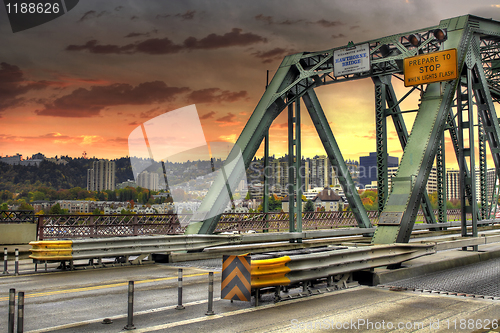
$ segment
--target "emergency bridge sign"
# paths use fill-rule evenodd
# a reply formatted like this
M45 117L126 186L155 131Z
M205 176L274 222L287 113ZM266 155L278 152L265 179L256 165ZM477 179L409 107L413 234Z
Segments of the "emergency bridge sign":
M404 59L404 82L406 87L437 82L453 80L458 77L457 62L457 49L450 49L448 50L424 54Z
M335 50L333 55L334 69L334 73L335 77L357 73L370 71L370 61L369 44L366 43L361 45Z

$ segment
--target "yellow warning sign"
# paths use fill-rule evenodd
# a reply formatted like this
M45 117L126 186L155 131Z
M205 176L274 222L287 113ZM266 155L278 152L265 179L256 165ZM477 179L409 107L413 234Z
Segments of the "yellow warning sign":
M457 62L457 49L450 49L448 50L424 54L404 59L404 81L406 87L411 86L436 82L453 80L458 77Z

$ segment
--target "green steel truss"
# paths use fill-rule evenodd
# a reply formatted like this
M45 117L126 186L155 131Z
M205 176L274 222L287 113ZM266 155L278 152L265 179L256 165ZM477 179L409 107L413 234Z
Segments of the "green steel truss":
M387 134L385 117L391 115L404 151L396 176L392 180L392 188L389 193L386 170L379 170L380 191L379 204L383 207L372 243L408 242L420 204L430 219L434 219L425 190L426 183L439 147L443 141L443 132L448 130L464 176L463 196L473 216L478 216L477 206L475 202L473 156L473 136L463 137L474 125L474 113L478 113L498 173L500 165L500 130L493 102L500 100L500 22L468 15L440 21L439 25L385 37L366 42L370 47L371 71L339 76L333 74L333 52L346 46L318 52L304 52L285 57L243 130L227 160L233 161L240 153L247 169L275 118L288 107L291 112L289 127L300 124L300 113L299 104L302 99L315 126L329 158L336 171L350 206L360 227L367 227L371 225L330 127L314 89L329 84L372 77L375 85L376 126L379 163L383 166L387 153L386 142ZM459 79L412 88L401 100L397 101L390 80L391 76L400 79L403 74L403 60L408 57L453 48L457 48ZM227 204L226 185L226 180L222 176L216 179L185 233L212 233L220 216ZM412 130L408 135L399 107L400 102L415 91L421 94L420 103ZM228 163L226 170L227 182L232 188L242 176ZM437 28L447 31L447 39L441 43L433 36ZM417 47L411 46L408 36L419 33L422 43ZM444 179L444 148L437 157L442 179ZM290 137L292 147L300 142L300 131L296 128ZM294 166L300 165L300 147L295 147ZM295 230L296 224L291 222L290 229ZM441 198L440 209L446 202ZM446 219L440 214L439 221Z

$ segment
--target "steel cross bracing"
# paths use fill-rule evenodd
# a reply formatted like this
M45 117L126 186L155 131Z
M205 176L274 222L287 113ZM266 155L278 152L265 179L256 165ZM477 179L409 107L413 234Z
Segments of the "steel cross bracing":
M487 195L488 191L487 176L487 171L486 148L486 138L481 118L479 116L478 121L478 127L479 159L480 167L479 165L480 177L479 181L480 183L480 198L481 206L480 215L481 219L488 219L488 202Z
M499 55L490 49L495 48L500 37L500 23L469 15L442 20L437 26L389 36L366 42L369 46L371 63L370 71L336 77L333 72L333 52L346 46L318 52L305 52L286 56L242 132L228 158L231 162L241 152L245 166L248 167L273 121L289 105L303 99L331 162L335 168L347 199L359 225L367 228L370 223L356 191L350 174L314 90L323 85L364 78L403 74L403 60L408 57L453 48L457 49L459 73L464 66L466 55L477 64L472 71L473 88L479 113L482 118L487 138L498 173L500 157L498 144L500 139L498 124L489 89L497 87L495 62L491 62L491 70L485 73L481 59L483 49L496 59ZM452 124L455 120L451 108L459 80L422 85L422 96L416 119L410 135L407 139L401 163L381 215L379 225L373 238L372 243L408 242L425 187L446 123L451 133L458 128ZM222 178L215 181L187 229L186 233L212 233L227 203L227 196L222 195L226 189L225 182ZM229 185L234 187L241 177L235 169L227 168L226 172ZM447 29L447 40L440 44L432 33L436 28ZM421 34L421 44L414 48L409 41L409 35L415 33ZM475 37L478 41L474 52L470 52L471 42ZM395 109L399 102L389 107Z
M379 213L383 210L388 194L387 151L387 138L386 117L391 115L402 148L404 149L408 140L408 134L404 119L401 114L400 103L412 92L417 88L411 89L409 93L404 96L401 100L397 101L395 92L391 82L391 75L386 76L372 77L372 79L375 84L376 125L377 155L377 169L378 181L377 185L378 191ZM421 204L425 219L427 223L436 223L435 217L427 193L424 192Z

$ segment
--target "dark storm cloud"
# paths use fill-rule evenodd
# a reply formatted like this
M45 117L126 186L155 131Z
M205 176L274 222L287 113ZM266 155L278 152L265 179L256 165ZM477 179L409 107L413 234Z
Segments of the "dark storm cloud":
M184 47L187 49L214 49L235 46L245 46L257 43L263 42L267 42L267 39L255 34L251 33L241 33L242 29L234 28L233 27L232 31L223 35L211 34L206 37L199 40L193 37L187 38L184 42Z
M184 13L183 14L179 13L175 15L175 17L179 17L183 19L184 20L190 20L194 18L194 14L197 12L193 10L191 11L189 10Z
M340 33L340 34L335 35L334 33L331 37L334 39L346 37L345 35Z
M145 37L149 37L151 35L148 33L136 33L132 32L134 33L129 33L129 34L125 36L125 38L129 38L145 36Z
M92 53L103 54L113 54L130 53L134 46L133 44L129 44L124 46L110 45L112 44L104 45L98 45L98 40L92 40L82 45L70 45L66 47L66 50L71 51L78 51L87 50Z
M168 38L163 38L161 39L157 38L148 39L143 41L136 44L130 44L124 47L130 48L131 52L129 53L143 53L155 55L162 54L168 54L177 53L183 49L183 46L175 44Z
M343 25L343 23L339 21L330 21L323 19L322 19L315 22L307 22L310 24L315 24L328 28Z
M208 119L213 118L216 113L214 111L210 111L210 112L199 117L200 120L204 120Z
M29 81L24 75L23 71L17 66L2 62L0 65L0 113L7 108L21 106L26 99L20 96L30 91L45 89L50 86L56 85L56 83L47 81Z
M294 52L294 50L282 48L277 47L271 50L265 52L259 51L252 54L253 55L258 58L262 59L263 64L264 63L270 63L276 60L282 60L284 56L295 53Z
M255 18L257 21L261 21L267 24L271 25L275 24L280 25L291 25L299 23L305 21L300 19L298 20L291 20L287 19L282 21L276 22L272 16L266 16L262 14L258 14L260 15L255 16Z
M108 11L102 11L98 13L96 11L92 10L91 11L87 11L78 21L79 22L83 22L94 18L98 18L108 13L106 12Z
M185 50L208 49L215 49L236 46L246 46L258 43L266 43L267 39L261 36L251 33L242 33L242 29L233 28L232 31L222 35L218 35L213 33L203 38L199 39L193 37L189 37L184 40L183 44L176 44L167 37L161 39L157 38L148 39L135 43L122 46L109 44L105 45L98 44L98 40L91 40L82 45L70 45L65 48L69 51L82 51L86 50L92 53L105 54L130 54L135 53L158 54L170 54Z
M236 115L232 113L228 113L226 116L216 119L216 122L227 123L234 123L236 119Z
M233 92L225 90L224 91L218 88L208 88L204 89L193 91L187 95L187 101L194 104L199 103L211 103L234 102L246 98L248 95L247 91Z
M51 103L45 105L44 109L35 111L36 114L46 116L69 117L87 117L98 116L103 109L107 107L121 105L143 105L174 100L177 96L190 90L188 87L170 87L161 81L154 81L152 82L145 82L134 87L129 84L121 83L117 83L105 86L93 86L89 89L79 88L68 94L58 98Z

